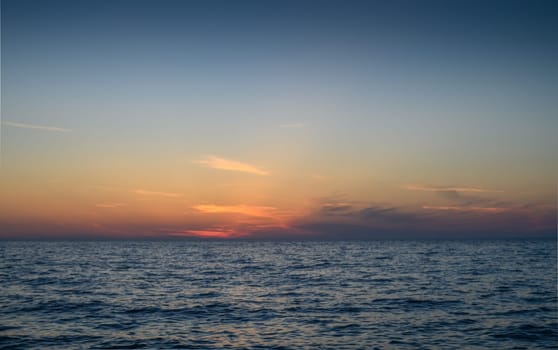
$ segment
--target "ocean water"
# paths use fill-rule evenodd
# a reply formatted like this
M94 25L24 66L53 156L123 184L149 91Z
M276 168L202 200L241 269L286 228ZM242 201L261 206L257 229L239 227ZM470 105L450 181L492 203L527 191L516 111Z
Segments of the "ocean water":
M525 349L558 348L557 281L557 253L555 241L384 241L362 242L241 242L219 241L122 241L54 242L0 241L0 348L27 349L95 348L288 349L464 349Z

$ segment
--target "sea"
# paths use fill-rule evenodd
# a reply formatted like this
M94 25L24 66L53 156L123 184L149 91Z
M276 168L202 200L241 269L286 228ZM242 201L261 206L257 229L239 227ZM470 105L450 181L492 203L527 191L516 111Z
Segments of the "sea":
M119 240L93 241L0 241L0 349L380 349L558 349L557 250L556 240L467 240L315 242L311 241L273 242L267 241Z

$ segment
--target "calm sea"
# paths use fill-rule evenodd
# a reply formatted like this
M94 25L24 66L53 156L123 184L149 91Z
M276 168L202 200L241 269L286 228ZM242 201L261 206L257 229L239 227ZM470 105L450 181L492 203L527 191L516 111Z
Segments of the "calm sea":
M0 241L0 348L81 348L308 349L360 349L407 348L472 349L476 348L527 349L558 348L557 281L557 241L404 241L334 242L126 241L50 242Z

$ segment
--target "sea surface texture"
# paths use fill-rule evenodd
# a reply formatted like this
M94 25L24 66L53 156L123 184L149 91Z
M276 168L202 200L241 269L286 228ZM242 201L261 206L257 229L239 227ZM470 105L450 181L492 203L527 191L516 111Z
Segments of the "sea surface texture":
M0 348L44 349L81 348L181 348L204 349L242 348L251 349L421 349L533 349L558 348L557 284L557 258L556 241L403 241L333 242L133 241L43 242L0 241Z

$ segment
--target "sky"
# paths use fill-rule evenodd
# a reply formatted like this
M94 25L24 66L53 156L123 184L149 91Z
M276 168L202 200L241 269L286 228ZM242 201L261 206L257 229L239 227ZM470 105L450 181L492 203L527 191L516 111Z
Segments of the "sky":
M0 238L101 237L113 238L182 237L276 239L476 238L556 237L557 220L558 120L558 6L555 1L215 1L115 1L1 0Z

